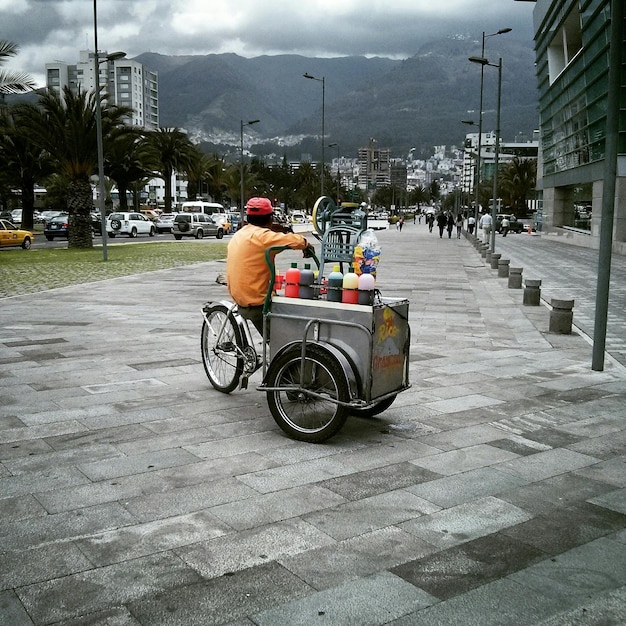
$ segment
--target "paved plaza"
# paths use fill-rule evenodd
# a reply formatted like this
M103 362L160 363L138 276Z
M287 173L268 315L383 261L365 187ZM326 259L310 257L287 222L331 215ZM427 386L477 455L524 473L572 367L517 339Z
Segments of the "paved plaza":
M626 622L626 368L609 356L603 372L591 371L591 347L584 335L548 333L549 307L522 305L522 290L509 288L465 238L441 239L422 225L409 223L401 232L394 229L378 233L382 248L378 285L384 295L410 299L410 388L376 419L350 417L339 434L323 445L293 442L274 424L256 373L248 389L224 395L213 390L204 374L199 347L202 304L228 295L215 278L225 270L223 261L165 270L0 300L0 624L84 626L228 625L519 625L622 624ZM281 268L299 257L285 252Z

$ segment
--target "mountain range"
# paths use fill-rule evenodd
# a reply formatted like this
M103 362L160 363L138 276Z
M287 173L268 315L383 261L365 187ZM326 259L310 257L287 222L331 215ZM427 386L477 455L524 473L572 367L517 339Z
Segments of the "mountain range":
M208 151L236 159L239 152L241 121L260 120L245 129L245 148L258 155L273 153L297 160L306 152L315 160L321 157L322 103L324 107L325 145L336 143L337 147L327 149L327 160L337 153L352 157L373 138L380 148L389 148L393 157L405 155L414 147L416 155L430 156L434 145L462 145L465 133L478 131L461 123L462 119L478 123L481 65L468 62L469 56L481 56L481 39L458 35L432 41L410 58L403 60L374 57L313 58L296 55L265 56L246 58L233 54L214 54L199 56L168 56L146 52L135 59L159 73L160 126L183 128ZM537 89L532 44L503 36L489 42L490 65L484 67L483 132L495 130L497 105L498 59L502 57L501 135L504 141L529 140L538 125ZM305 73L317 78L307 81Z

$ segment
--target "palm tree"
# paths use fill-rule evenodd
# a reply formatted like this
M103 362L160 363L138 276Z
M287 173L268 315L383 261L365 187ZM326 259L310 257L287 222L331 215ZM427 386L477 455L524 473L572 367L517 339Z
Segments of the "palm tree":
M128 127L121 132L116 132L107 143L105 158L105 171L111 179L115 181L119 195L119 207L122 212L128 210L127 192L132 190L132 184L137 181L145 179L151 172L149 165L149 150L143 138L143 133L136 128Z
M92 248L92 241L90 212L93 208L93 197L90 177L97 172L97 139L96 96L93 92L88 94L79 90L75 95L67 86L63 91L62 97L53 90L49 90L40 97L38 108L15 104L34 143L49 154L56 172L67 182L69 232L68 248ZM105 141L112 135L113 129L123 126L123 121L130 111L127 107L120 107L107 103L101 94L102 104L102 128Z
M46 152L32 141L27 127L23 123L19 112L36 108L32 105L24 105L20 107L8 107L5 115L0 118L0 163L6 180L10 181L13 186L19 187L21 191L22 212L22 226L27 229L32 229L33 225L34 205L35 198L34 191L35 184L52 173L51 163Z
M189 166L192 152L194 146L184 132L177 128L161 128L146 134L147 149L153 170L157 176L163 179L165 190L165 212L172 212L172 177L175 172L184 170Z
M508 204L515 210L519 212L525 212L527 209L527 198L536 187L537 167L537 163L536 159L521 159L515 156L512 160L507 162L502 169L499 177L500 181L500 186L506 198Z
M199 150L195 145L190 155L190 160L186 169L187 177L187 196L189 200L196 200L199 193L202 197L202 185L208 180L210 164L210 158Z
M31 77L26 73L20 72L0 70L0 102L4 101L4 96L10 94L16 94L29 92L35 88L35 84ZM0 40L0 67L9 58L17 55L19 48L17 44L4 40Z

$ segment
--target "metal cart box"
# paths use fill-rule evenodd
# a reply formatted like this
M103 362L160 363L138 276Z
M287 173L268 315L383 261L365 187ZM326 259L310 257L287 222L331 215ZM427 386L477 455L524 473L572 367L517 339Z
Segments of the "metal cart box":
M369 402L395 391L400 391L408 387L408 357L409 351L408 300L396 298L383 298L372 306L346 304L319 300L308 300L274 296L268 318L270 325L270 353L272 358L287 344L304 340L330 344L343 352L351 363L359 379L362 400Z

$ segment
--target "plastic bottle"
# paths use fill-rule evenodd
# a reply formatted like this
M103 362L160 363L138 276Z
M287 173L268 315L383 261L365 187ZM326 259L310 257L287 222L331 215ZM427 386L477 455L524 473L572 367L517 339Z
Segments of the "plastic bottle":
M328 301L341 302L342 298L343 274L340 270L340 265L335 265L332 272L328 275L328 290L327 299Z
M299 290L299 298L304 299L314 299L314 290L313 285L315 277L313 270L310 269L310 264L305 264L304 269L300 271Z
M295 298L299 298L299 293L300 271L297 267L297 263L293 262L291 265L290 269L287 270L285 274L285 297Z
M354 268L350 267L347 273L343 276L342 293L342 303L351 304L358 304L358 277L356 273L354 273Z
M362 305L373 305L374 301L375 278L370 274L364 273L359 276L358 283L358 303Z

